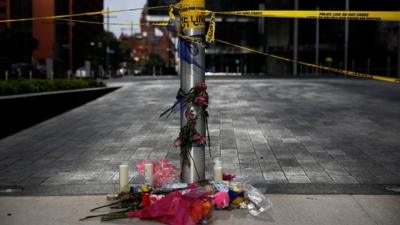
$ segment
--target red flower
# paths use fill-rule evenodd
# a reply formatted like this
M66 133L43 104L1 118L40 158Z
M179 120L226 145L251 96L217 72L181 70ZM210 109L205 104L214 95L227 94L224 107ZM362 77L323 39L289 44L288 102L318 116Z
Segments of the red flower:
M174 143L173 145L175 148L179 148L182 144L182 140L179 138L177 138Z
M204 97L199 97L201 96L197 97L196 96L194 103L195 104L201 106L207 106L208 104L208 99Z
M145 208L151 205L151 203L150 194L146 193L142 194L142 207Z
M236 175L225 173L223 173L223 181L232 181L236 176Z
M194 142L199 145L205 145L206 141L206 138L198 134L194 134L196 135L193 135L192 139L193 141Z
M199 90L205 91L206 89L207 91L207 86L205 82L201 82L201 83L196 84L195 88Z

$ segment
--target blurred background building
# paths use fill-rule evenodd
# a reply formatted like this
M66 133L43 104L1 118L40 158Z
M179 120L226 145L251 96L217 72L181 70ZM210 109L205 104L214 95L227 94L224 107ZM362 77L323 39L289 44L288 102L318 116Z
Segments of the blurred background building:
M12 62L21 61L31 61L31 50L36 47L37 43L32 37L32 23L18 23L12 24L10 23L0 24L0 50L0 70L8 64ZM0 0L0 17L7 19L24 18L28 18L32 17L32 4L31 0Z
M179 65L179 61L175 61L176 51L176 42L173 36L164 29L151 27L148 22L161 21L168 21L168 9L144 11L142 15L142 25L139 32L121 35L118 39L103 26L104 19L108 17L103 15L74 17L71 19L88 21L93 23L81 23L76 21L56 20L43 20L31 22L21 22L0 24L0 73L11 68L13 64L27 64L43 68L48 58L52 61L55 74L64 77L85 66L85 61L90 61L92 70L96 73L102 71L111 74L121 67L130 67L132 71L136 66L139 70L154 73L154 66L158 73L174 73L172 68ZM391 76L400 76L400 22L317 20L306 20L218 16L217 21L216 37L233 43L253 48L260 51L306 62L324 65L361 72ZM319 72L306 67L280 61L217 43L206 50L206 72L210 74L261 75L273 76L278 75L294 76L308 74L315 74ZM253 0L249 1L237 0L206 0L206 9L218 11L266 9L264 10L339 10L396 11L400 10L400 1L350 0L326 1L322 0ZM100 0L0 0L0 19L13 19L98 11L104 10L104 2ZM178 2L177 0L147 0L147 6L167 5Z
M0 0L0 20L5 20L9 18L9 0ZM7 24L0 24L0 32L4 32L6 28Z
M152 74L176 74L175 67L175 46L173 43L171 35L165 27L156 27L151 25L147 20L148 11L144 10L142 13L140 31L135 33L128 34L122 33L120 40L131 48L132 48L133 67L135 71L135 74L143 73Z
M33 22L33 37L37 39L40 44L33 54L33 59L35 63L44 64L47 58L53 59L57 70L61 72L69 69L73 70L79 67L84 66L84 62L90 50L90 44L95 36L103 32L103 26L95 24L70 22L63 20L41 20ZM38 17L52 15L65 15L79 13L99 11L103 10L103 1L61 0L35 0L32 5L33 9L33 16ZM84 20L94 22L103 23L103 15L92 16L73 17L74 20Z
M78 23L61 20L38 20L31 22L19 22L7 24L0 27L0 36L2 48L0 55L1 62L0 70L5 70L11 68L13 64L29 64L42 67L46 64L46 59L51 59L54 65L55 74L61 75L65 75L68 70L74 71L78 67L83 66L91 50L91 44L93 39L104 31L103 26L98 24ZM13 19L37 17L57 15L67 15L73 13L77 13L99 11L103 10L103 1L56 0L0 0L0 17ZM89 16L75 17L72 19L103 23L103 18L102 14L97 16Z
M249 47L261 51L307 62L327 65L328 63L333 67L392 76L400 75L400 61L399 57L400 47L400 38L399 23L393 22L361 21L349 21L347 30L345 21L315 20L305 20L219 16L217 22L216 37L223 40ZM223 72L228 73L278 75L291 75L308 74L317 72L308 68L279 61L261 56L224 45L217 44L206 50L206 71L213 73ZM236 0L206 0L207 9L216 11L265 9L270 10L291 10L295 9L304 10L358 10L375 11L379 10L388 11L400 11L400 1L350 0L326 1L322 0L254 0L250 1ZM148 21L168 21L166 10L151 10L148 16ZM148 0L148 5L153 6L169 4L176 2L172 0Z

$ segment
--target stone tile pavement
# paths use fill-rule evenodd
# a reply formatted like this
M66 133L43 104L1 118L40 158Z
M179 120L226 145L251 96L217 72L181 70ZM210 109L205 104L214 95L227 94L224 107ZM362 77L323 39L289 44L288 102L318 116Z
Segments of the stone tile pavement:
M208 84L211 98L209 127L211 137L212 157L222 157L225 171L247 177L259 183L274 185L288 185L295 188L305 184L328 186L343 185L358 186L371 185L400 184L400 86L376 81L345 79L209 79ZM125 78L110 81L110 85L122 85L122 88L101 98L4 139L0 140L0 185L19 185L35 194L44 192L48 194L107 193L118 179L118 164L127 162L131 167L131 176L135 176L134 165L144 159L167 159L179 165L179 152L170 146L179 133L179 115L166 119L159 119L159 114L173 103L179 83L176 78L152 79ZM211 171L212 163L207 153L207 175Z

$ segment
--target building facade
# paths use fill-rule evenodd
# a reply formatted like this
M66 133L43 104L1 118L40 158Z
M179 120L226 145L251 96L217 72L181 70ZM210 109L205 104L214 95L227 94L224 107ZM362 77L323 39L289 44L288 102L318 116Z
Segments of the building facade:
M143 11L142 15L141 20L140 32L134 33L133 35L121 34L120 40L125 43L133 49L132 56L134 60L135 65L133 66L144 68L149 64L149 60L155 60L151 57L157 57L163 61L159 63L164 65L161 68L162 72L160 72L160 65L157 69L156 73L175 73L175 48L170 35L166 29L159 27L151 26L146 19L147 17L147 11ZM152 72L151 70L146 72Z
M332 66L338 68L345 68L346 63L348 70L394 76L400 72L400 61L399 56L400 46L400 29L398 23L394 22L360 21L349 21L349 28L346 36L345 22L336 20L309 20L298 20L297 29L295 19L267 18L254 18L223 16L218 16L217 21L216 37L237 44L253 48L257 50L293 59L297 56L298 60L311 63L324 64L325 58L333 58ZM308 68L250 53L224 45L217 44L206 50L206 69L210 72L238 72L242 74L287 75L312 74L317 72ZM330 1L318 0L309 0L305 1L295 0L254 0L250 1L236 0L206 0L206 9L218 11L243 10L292 10L296 9L303 10L346 10L346 3L349 3L349 10L382 11L400 11L400 1L347 0ZM149 11L149 21L168 19L166 10ZM148 0L149 6L165 5L177 2L171 0Z
M32 23L28 22L22 22L18 23L6 23L0 24L0 37L1 41L0 46L0 72L8 69L12 63L16 63L31 62L32 57L32 51L36 46L36 41L32 37ZM31 0L0 0L0 17L3 19L11 19L28 18L32 17L32 9Z
M80 23L73 22L62 20L52 20L48 21L33 21L33 35L39 42L39 46L35 51L33 56L36 63L43 64L47 58L53 59L58 74L62 73L65 74L67 70L75 70L79 67L83 66L90 50L90 44L96 35L104 32L103 26L98 24ZM88 12L103 11L103 1L89 1L67 0L35 0L33 3L33 12L34 16L57 15L64 15ZM74 20L82 20L101 23L103 22L103 15L96 15L98 16L73 17Z
M86 23L73 23L72 28L72 38L73 60L74 70L78 67L84 66L85 60L92 60L88 56L91 49L91 44L96 37L104 32L104 28L103 25ZM73 0L72 11L74 13L96 12L103 10L104 6L104 0L93 0L87 1L77 0ZM100 23L104 21L103 15L96 15L94 16L89 16L75 17L74 19L78 20L82 20Z
M33 53L33 59L39 63L43 63L48 58L55 58L54 52L55 30L56 21L52 20L37 20L32 22L32 34L35 39L38 40L38 45L37 49ZM32 6L32 13L33 17L38 17L51 16L55 15L55 4L54 0L34 0Z
M84 66L85 62L88 58L88 53L90 50L90 44L92 39L104 32L103 24L96 24L78 23L62 20L35 20L37 21L17 22L0 25L0 37L11 43L3 43L9 50L0 52L1 64L0 66L1 70L8 70L12 64L19 63L31 64L43 67L46 63L46 59L52 59L54 63L54 71L56 75L65 76L68 70L74 71L79 67ZM0 18L3 19L9 18L13 19L61 15L65 15L77 13L99 11L103 10L103 1L55 0L0 0ZM103 15L97 16L75 17L72 19L91 21L101 23L103 22ZM13 34L15 38L9 40L4 38ZM5 36L6 29L8 33Z
M0 20L4 20L9 19L9 0L0 0ZM0 24L0 32L4 32L6 28L7 24Z

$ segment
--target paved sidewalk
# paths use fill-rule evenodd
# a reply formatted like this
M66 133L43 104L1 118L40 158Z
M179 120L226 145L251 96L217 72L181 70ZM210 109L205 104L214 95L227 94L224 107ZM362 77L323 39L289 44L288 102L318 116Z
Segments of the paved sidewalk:
M338 225L398 225L400 220L400 196L371 196L329 195L325 196L321 195L267 195L273 204L273 208L261 218L254 218L244 211L240 210L228 211L216 211L212 225L220 225L224 224L241 225L249 224L254 225ZM124 224L155 225L160 223L145 221L139 221L135 219L125 219L102 223L99 218L79 222L78 219L90 215L89 210L95 207L106 203L104 196L80 196L78 197L0 197L0 224L5 225L14 225L18 224L31 225L93 225ZM108 212L108 210L97 212L100 213Z
M400 86L377 81L341 79L212 79L208 81L211 99L210 112L210 126L212 155L223 157L225 171L248 177L258 183L268 184L275 193L291 193L303 188L299 193L346 193L346 187L354 188L353 193L369 193L360 189L377 187L382 189L386 184L400 184ZM179 83L176 79L125 79L112 81L124 85L121 89L0 141L0 185L14 185L23 186L25 190L22 194L34 195L39 194L51 195L66 194L104 194L111 191L118 178L118 165L125 162L131 165L131 176L136 176L133 165L144 159L158 160L165 158L179 165L179 152L170 146L179 132L179 114L170 119L159 119L159 114L173 103ZM211 161L207 153L207 174L212 169Z

